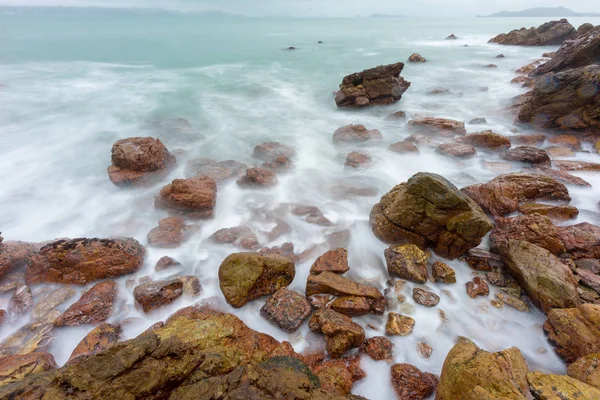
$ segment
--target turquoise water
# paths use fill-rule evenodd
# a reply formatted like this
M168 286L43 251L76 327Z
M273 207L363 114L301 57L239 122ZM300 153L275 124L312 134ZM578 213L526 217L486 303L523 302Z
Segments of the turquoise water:
M387 279L383 259L384 245L371 235L367 213L382 194L419 171L438 172L460 186L490 180L497 174L485 168L484 162L500 160L496 154L484 154L469 160L448 159L423 146L421 156L398 155L386 151L387 146L410 135L404 121L390 121L384 117L398 110L467 121L480 116L488 119L488 127L468 126L470 132L489 128L506 135L531 132L515 124L506 107L510 98L526 90L510 84L515 69L556 48L502 47L486 43L494 35L519 27L542 24L543 19L333 19L203 18L196 15L138 11L43 9L19 11L0 9L0 227L6 240L43 241L58 237L132 236L146 244L146 234L166 214L153 208L153 197L167 180L151 188L124 190L112 186L106 174L112 143L123 137L156 135L147 125L162 118L185 117L196 130L182 135L158 135L177 156L179 167L168 179L182 177L185 161L198 157L236 160L252 165L252 147L264 141L279 141L297 148L294 172L279 177L279 186L269 191L241 191L233 182L219 188L216 218L202 223L197 233L176 250L149 249L146 265L135 277L152 275L156 259L168 254L186 265L186 273L200 276L205 290L203 297L220 296L216 271L222 259L236 248L209 244L204 240L218 229L246 223L259 235L262 244L272 246L291 240L299 252L324 242L326 233L350 228L350 277L384 288ZM407 362L437 374L457 335L467 336L491 351L515 345L521 348L532 368L564 373L564 366L554 354L540 328L544 316L536 310L523 314L510 309L495 310L486 299L471 300L463 289L472 272L460 262L453 262L459 282L451 287L428 286L443 297L438 308L445 310L449 321L441 324L437 310L413 305L412 301L390 306L417 319L413 336L395 339L395 362ZM413 84L400 102L391 106L361 110L338 110L332 96L344 75L377 65L406 60L415 51L429 59L425 64L407 65L402 75ZM367 150L375 162L371 169L353 171L343 169L346 153L331 145L332 131L351 122L382 130L383 144ZM318 206L336 226L332 228L315 227L289 215L286 220L294 230L272 244L259 232L271 229L268 223L256 221L256 210L270 210L287 201ZM127 319L123 337L131 337L193 300L183 299L148 316L135 309L130 291L120 282L123 304L110 320L116 322ZM289 335L263 321L258 312L263 303L260 299L238 310L225 307L253 328L292 342L297 351L322 344L322 339L308 332L306 323L299 333ZM392 398L388 364L362 359L369 377L356 385L355 393L374 398ZM62 364L89 328L62 330L50 349ZM571 187L573 203L582 211L577 222L597 222L595 192ZM341 183L376 187L380 194L374 197L337 199L330 188ZM292 289L303 291L312 259L298 266ZM355 319L364 326L374 324L379 330L367 328L368 337L382 334L383 317L367 316ZM435 350L429 361L418 356L416 342L427 341ZM433 96L427 93L438 86L450 90L449 95ZM590 174L581 176L598 186L600 180ZM1 338L10 334L19 324L0 332ZM454 41L443 40L452 32L461 39ZM600 20L572 20L573 25ZM410 298L413 284L408 283L405 294ZM498 69L483 68L494 62ZM1 297L0 308L9 300Z

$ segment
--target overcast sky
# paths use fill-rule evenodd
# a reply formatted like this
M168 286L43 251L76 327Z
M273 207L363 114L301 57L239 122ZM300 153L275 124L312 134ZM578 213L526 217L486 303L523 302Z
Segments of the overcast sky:
M565 6L575 11L584 12L600 12L600 0L453 0L301 0L0 0L0 6L24 6L28 5L41 6L59 5L66 6L140 7L161 8L195 11L202 10L219 10L248 15L276 15L287 14L299 16L344 16L367 15L378 13L410 15L425 15L470 16L478 14L488 14L504 10L515 11L533 7L542 7Z

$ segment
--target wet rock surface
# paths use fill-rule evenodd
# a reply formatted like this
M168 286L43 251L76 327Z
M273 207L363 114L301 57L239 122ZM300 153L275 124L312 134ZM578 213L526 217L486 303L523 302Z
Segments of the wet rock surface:
M296 292L291 291L284 288L277 291L266 301L265 305L261 308L260 313L262 316L282 329L289 332L293 332L298 329L303 322L307 319L312 311L312 309L306 297Z
M451 136L456 135L461 136L466 134L466 130L464 122L454 120L421 116L416 116L408 122L409 126L419 131L432 131L443 136Z
M345 164L346 167L356 168L367 167L373 162L370 156L366 154L357 152L353 152L348 154Z
M413 300L418 304L428 307L434 307L440 302L440 298L437 294L418 288L413 288Z
M438 384L438 378L434 375L430 373L424 373L417 368L409 364L396 364L391 367L391 374L392 384L399 400L417 400L426 399L434 393Z
M27 265L31 256L37 253L36 247L29 243L16 241L0 241L0 278L13 269L17 269Z
M388 319L387 321L385 330L387 335L394 336L407 336L411 334L415 325L415 320L411 317L399 314L391 311L388 315Z
M426 283L428 279L427 263L429 256L415 245L409 244L407 245L393 246L385 250L384 253L388 270L388 275L418 283Z
M424 57L417 53L413 53L409 58L408 61L411 62L426 62L426 60Z
M209 238L212 242L223 244L234 244L246 250L254 250L259 249L260 245L256 236L248 226L239 226L238 227L226 228L221 229L212 234Z
M133 292L135 300L141 307L144 312L148 312L173 302L183 294L183 282L179 279L171 279L173 280L151 282L142 284L136 287Z
M372 130L367 129L364 125L347 125L336 130L333 135L333 144L337 145L365 144L382 141L382 136L379 130L374 129Z
M447 264L437 261L432 264L432 275L435 281L448 284L456 283L455 271L450 267Z
M551 165L551 160L549 155L545 150L529 146L520 146L511 149L507 151L504 155L504 159L510 161L514 161L526 163L531 164L539 164L549 166Z
M73 351L67 363L72 363L79 362L109 348L118 342L121 330L120 327L106 323L102 323L95 328L83 338Z
M105 321L110 317L117 295L117 286L115 281L105 281L95 285L88 291L83 294L80 299L68 308L58 319L54 321L54 326L76 326L84 324L97 324Z
M486 130L481 132L473 133L467 135L460 138L460 141L478 148L483 148L487 149L496 150L506 149L511 147L511 142L509 138L505 136L501 135L490 130ZM473 121L469 122L473 124Z
M580 358L600 351L600 305L584 304L575 308L555 308L550 310L547 314L548 318L544 324L544 330L548 336L548 340L555 346L555 350L559 356L563 358L567 363L573 362Z
M590 400L600 398L600 390L568 376L549 374L544 374L540 372L532 372L527 374L527 380L529 384L531 392L536 398L543 399L563 398L570 399L575 399Z
M245 174L236 181L237 185L243 188L269 188L277 185L278 181L275 172L269 169L261 168L248 168Z
M183 240L185 225L184 219L180 217L170 217L159 220L158 227L153 228L147 235L148 245L165 248L174 248L179 246Z
M19 354L4 356L0 356L0 386L5 385L22 380L29 376L48 371L52 371L58 367L52 355L44 352L33 352L26 354Z
M365 333L363 328L348 317L331 310L320 309L314 313L309 322L309 326L311 331L324 334L326 341L326 347L327 351L332 358L338 358L351 349L360 347L365 339Z
M477 153L474 147L468 144L455 142L453 143L447 143L439 145L436 149L437 153L449 156L463 158L473 157Z
M162 188L158 196L155 197L155 207L162 208L194 218L208 218L213 216L216 203L217 189L216 183L213 179L206 176L198 176L193 178L183 179L176 179L170 184Z

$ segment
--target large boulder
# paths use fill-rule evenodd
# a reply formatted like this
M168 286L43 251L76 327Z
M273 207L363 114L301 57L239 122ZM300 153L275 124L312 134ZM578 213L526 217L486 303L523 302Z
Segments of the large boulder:
M558 354L568 363L574 362L579 358L594 353L600 352L600 305L584 304L576 308L556 308L549 311L547 315L548 319L543 326L544 330L547 334L550 341L555 347Z
M566 40L574 38L577 33L575 28L565 19L557 21L553 21L543 24L536 28L532 27L528 29L526 28L516 29L506 34L501 34L491 39L489 42L505 45L538 46L543 46L560 45Z
M488 182L483 184L477 184L463 188L460 190L471 198L487 212L494 216L502 216L517 211L520 203L539 200L571 201L567 187L555 179L544 175L524 173L513 173L499 176Z
M69 307L58 319L54 321L54 326L76 326L84 324L97 324L105 321L110 317L117 294L117 286L115 281L104 281L95 285L88 291L82 295L80 299Z
M536 80L533 90L527 95L518 112L518 119L522 122L532 123L537 126L565 130L580 130L600 127L600 91L596 90L600 83L600 65L590 65L557 73L550 73Z
M175 164L175 157L171 154L160 140L149 137L133 137L120 140L115 143L112 148L112 164L108 169L108 174L111 182L117 186L125 186L150 184L155 182L166 174Z
M440 175L428 173L417 173L406 182L395 187L376 204L371 211L370 220L373 232L380 240L393 244L411 243L423 247L430 245L438 255L453 259L458 257L479 244L481 240L492 228L491 222L476 203L470 198L459 191L455 186Z
M593 400L600 399L600 390L594 387L568 376L551 374L544 374L540 372L531 372L527 374L527 379L531 392L536 399L562 399Z
M28 283L51 282L73 284L83 284L100 279L115 277L136 272L143 264L145 249L139 242L132 238L116 239L84 239L64 239L56 241L42 247L37 255L32 256L26 270L26 279Z
M228 256L221 264L219 270L219 280L221 291L230 305L237 308L241 307L250 301L276 292L280 289L288 286L295 277L295 268L294 263L290 258L275 254L247 253L235 253Z
M511 273L519 282L534 304L540 307L547 313L554 308L566 308L575 307L580 304L579 296L577 292L577 281L568 266L564 264L555 256L548 251L536 245L521 240L508 239L508 244L503 253L503 260Z
M547 62L537 67L531 74L533 76L540 76L551 72L556 73L569 69L582 67L593 64L597 64L600 60L600 25L587 31L582 32L577 38L565 42L553 57Z
M403 63L399 62L394 64L380 66L349 75L344 77L339 91L335 94L335 101L338 107L363 107L371 105L384 105L391 104L400 100L403 94L410 86L410 82L403 79L400 75L404 67Z
M528 384L526 377L528 370L527 362L519 350L515 347L495 353L491 353L478 348L474 343L459 343L452 348L444 362L435 399L440 400L453 400L457 399L470 400L494 399L501 400L526 400L529 396Z
M176 179L161 189L159 195L155 197L155 207L168 209L176 213L180 213L193 218L207 218L213 216L216 203L217 189L216 183L213 179L206 176L198 176L193 178L183 179Z

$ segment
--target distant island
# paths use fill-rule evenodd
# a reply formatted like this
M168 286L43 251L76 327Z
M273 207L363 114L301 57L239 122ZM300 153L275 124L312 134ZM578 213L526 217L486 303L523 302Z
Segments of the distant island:
M541 7L537 8L533 8L520 11L510 12L512 11L503 11L493 14L485 16L479 15L476 17L599 17L600 13L591 12L585 13L576 12L564 7Z
M382 14L374 14L370 15L370 18L401 18L405 17L404 15L400 15Z

